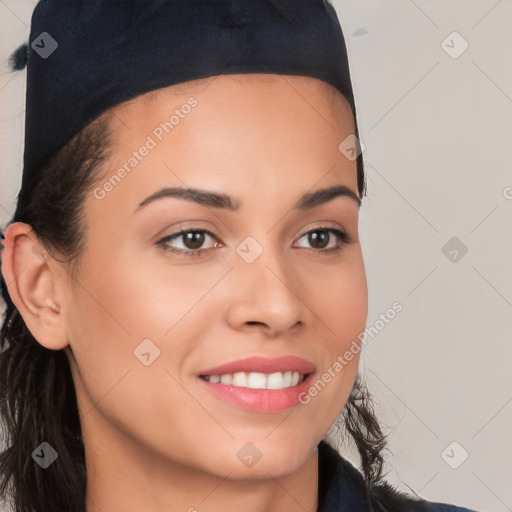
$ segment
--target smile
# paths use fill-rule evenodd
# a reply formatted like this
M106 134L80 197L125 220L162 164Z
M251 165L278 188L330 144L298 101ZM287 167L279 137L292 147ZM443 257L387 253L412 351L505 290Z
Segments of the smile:
M276 372L269 374L254 372L237 372L233 374L213 375L202 375L201 378L212 383L228 385L252 389L272 389L277 390L295 386L301 382L306 378L306 374L295 371L287 371L285 372Z
M254 412L265 413L274 413L286 410L293 407L302 405L299 398L310 386L317 372L315 364L305 359L292 355L285 355L280 357L273 358L254 356L229 362L218 366L203 369L196 373L197 379L204 389L218 398L222 403Z

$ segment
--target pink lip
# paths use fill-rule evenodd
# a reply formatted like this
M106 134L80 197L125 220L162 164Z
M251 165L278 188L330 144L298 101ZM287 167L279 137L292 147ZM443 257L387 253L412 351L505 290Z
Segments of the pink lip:
M248 372L271 373L278 372L295 371L303 374L307 374L316 371L315 365L307 360L293 356L285 356L271 359L262 357L251 357L235 361L199 372L198 375L214 375L233 374L239 372Z
M279 412L299 404L301 396L306 393L314 378L317 369L314 364L304 359L293 356L285 356L277 358L250 357L212 368L200 372L197 376L233 374L239 372L256 372L269 374L276 372L298 372L302 374L308 374L304 380L295 386L282 389L253 389L219 383L213 383L203 379L198 379L206 388L219 398L247 410L259 412Z

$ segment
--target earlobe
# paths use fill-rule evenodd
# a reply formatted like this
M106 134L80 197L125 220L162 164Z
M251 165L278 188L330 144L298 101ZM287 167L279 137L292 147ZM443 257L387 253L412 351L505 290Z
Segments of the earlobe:
M39 240L30 225L18 221L9 225L4 234L5 238L2 254L2 272L11 298L31 333L40 344L49 349L56 350L64 348L69 345L62 311L62 305L56 296L56 281L55 268L47 264L51 256Z

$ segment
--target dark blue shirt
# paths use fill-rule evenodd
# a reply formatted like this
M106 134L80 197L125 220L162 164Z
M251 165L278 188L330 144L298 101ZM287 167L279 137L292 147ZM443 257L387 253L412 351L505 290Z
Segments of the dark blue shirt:
M372 487L370 500L370 492L361 473L330 446L323 441L318 445L319 465L318 512L397 512L401 511L412 512L476 512L476 511L454 505L427 501L400 493L387 484L382 484Z

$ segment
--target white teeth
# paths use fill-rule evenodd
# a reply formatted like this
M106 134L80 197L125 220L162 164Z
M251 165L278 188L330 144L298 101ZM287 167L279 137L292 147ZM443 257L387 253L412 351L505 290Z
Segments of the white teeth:
M234 374L233 373L232 385L242 387L247 387L247 376L245 372L238 372Z
M228 385L232 383L232 379L233 379L232 375L228 374L221 376L220 381L222 384L226 384Z
M206 379L213 383L218 383L240 387L244 387L252 389L280 389L295 386L304 379L304 375L298 372L286 371L288 372L277 372L270 374L255 372L248 373L244 372L238 372L234 374L215 375L205 376Z
M264 389L266 388L266 384L267 378L265 374L253 372L249 374L247 381L247 387L254 389Z
M267 376L267 389L279 389L283 388L283 376L281 372L276 372L278 373L273 373Z

